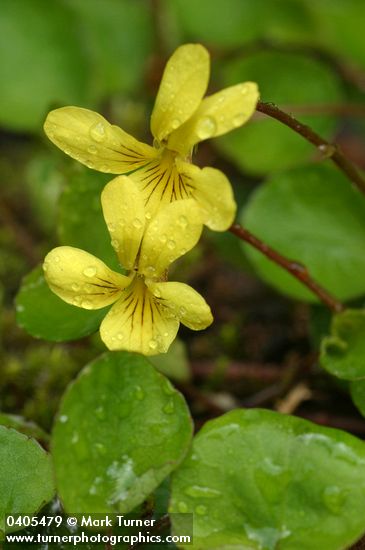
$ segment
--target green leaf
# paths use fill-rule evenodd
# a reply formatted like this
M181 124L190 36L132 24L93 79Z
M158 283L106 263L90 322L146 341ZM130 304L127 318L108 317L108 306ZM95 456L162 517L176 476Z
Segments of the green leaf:
M32 421L27 420L21 416L3 413L0 413L0 425L10 428L16 429L17 431L22 433L39 441L47 443L49 439L48 435L45 431Z
M48 109L54 104L83 104L87 95L88 83L88 62L85 58L79 31L72 13L60 2L53 2L50 10L47 0L2 0L1 5L0 32L0 75L1 87L0 124L12 130L28 131L39 130Z
M348 300L365 294L365 257L364 253L365 233L365 199L340 172L331 166L319 165L301 168L275 175L255 192L241 215L241 221L252 232L283 255L306 266L314 279L341 300ZM296 299L311 301L317 301L314 295L288 273L248 245L244 245L244 249L260 276L267 282L282 292Z
M338 77L326 64L303 55L288 53L260 52L243 59L238 59L224 66L223 77L225 85L230 85L248 80L254 81L258 83L262 101L273 102L287 111L295 113L295 105L310 110L311 105L338 103L342 100L343 94ZM243 170L258 175L262 175L272 171L290 168L305 162L319 154L313 146L295 132L278 121L260 114L241 128L218 139L216 143L221 150ZM336 119L330 115L306 115L298 112L297 118L308 125L324 137L331 138L336 128Z
M68 304L56 296L49 288L44 278L41 266L39 266L25 277L16 299L16 318L19 326L35 337L57 342L77 339L88 335L96 331L109 308L91 311L82 309Z
M357 380L365 377L365 310L353 310L349 309L334 316L332 320L331 329L331 334L323 339L321 346L320 362L323 367L332 374L342 379L349 380Z
M142 502L182 460L190 443L192 429L190 416L183 397L173 388L168 380L154 369L143 356L123 352L108 352L87 366L65 395L53 432L52 445L58 488L62 501L69 512L128 512Z
M288 38L301 39L307 35L312 27L311 16L307 8L302 2L295 0L278 0L274 3L263 0L226 0L223 9L221 0L176 0L171 4L175 9L179 22L189 37L217 46L236 46L247 43L255 39L264 38L281 39Z
M184 343L179 339L175 339L167 353L149 357L149 360L154 366L158 370L163 374L172 379L181 382L187 382L190 377L190 370L186 347Z
M99 97L103 98L112 93L123 91L132 91L143 84L143 78L146 67L146 61L153 48L153 36L152 15L144 2L135 2L135 0L94 0L66 0L69 7L78 15L80 22L80 32L84 40L84 46L92 61L93 77L95 92Z
M345 548L358 538L365 529L365 446L363 442L344 432L318 426L301 419L265 410L235 410L207 423L194 439L191 451L181 466L172 476L172 489L171 512L194 513L194 544L182 548L217 550L223 548L235 549L286 550L337 550ZM171 515L174 534L184 534L180 528L180 516Z
M53 474L50 457L38 444L35 440L12 429L0 425L0 538L4 531L5 514L33 514L42 506L52 499L54 493Z
M62 244L79 248L93 254L105 262L110 268L120 272L117 256L111 244L111 239L102 212L100 196L104 186L112 178L107 175L77 167L75 171L70 173L68 179L69 184L65 189L61 197L59 208L59 237Z

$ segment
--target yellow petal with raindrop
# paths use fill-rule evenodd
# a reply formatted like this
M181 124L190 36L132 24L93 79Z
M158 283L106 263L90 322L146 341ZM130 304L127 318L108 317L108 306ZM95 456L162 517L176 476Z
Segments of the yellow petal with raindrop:
M159 278L172 262L183 255L194 247L199 240L202 230L201 211L193 199L187 199L173 202L161 209L151 221L145 232L142 242L139 260L138 272L149 278Z
M70 106L54 110L49 113L44 124L44 130L50 140L58 147L68 155L89 167L102 172L121 174L134 170L144 165L157 155L155 149L145 144L140 142L117 126L112 125L103 117L99 114L87 109Z
M202 212L201 216L203 223L213 230L218 231L223 231L227 230L234 220L237 208L232 188L228 178L219 170L209 167L201 169L194 165L181 161L177 160L176 165L183 178L190 182L191 188L191 196L200 208Z
M107 184L104 188L101 197L103 213L111 238L111 243L117 254L122 266L130 270L134 268L135 261L140 245L145 225L145 212L142 197L134 181L129 176L119 176Z
M209 326L213 321L213 317L210 308L202 296L191 287L183 283L175 282L158 282L149 284L150 290L156 298L168 308L182 323L193 330L202 330Z
M163 306L159 304L150 292L141 278L135 277L131 286L124 291L122 295L105 317L100 327L100 335L107 347L112 350L124 350L150 355L165 353L176 336L180 322Z
M46 257L43 266L45 278L51 290L67 303L86 309L98 309L114 303L118 298L124 288L131 284L131 280L127 277L110 270L102 261L87 252L73 247L64 246L53 249Z
M211 138L224 134L244 124L254 113L259 96L257 84L253 82L246 82L225 89L208 97L204 98L199 107L192 117L169 136L168 147L172 150L177 151L183 155L188 154L196 143Z
M165 68L151 117L151 132L157 140L162 141L173 131L183 124L194 112L198 107L206 91L209 79L210 63L208 51L201 44L186 44L178 48L169 59Z

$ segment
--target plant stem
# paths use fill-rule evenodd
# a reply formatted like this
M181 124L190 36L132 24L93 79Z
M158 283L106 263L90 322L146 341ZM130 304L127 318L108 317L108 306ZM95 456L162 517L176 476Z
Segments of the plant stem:
M291 260L285 257L270 247L239 224L235 223L228 230L242 240L248 243L262 253L272 261L283 268L308 288L313 293L319 298L319 300L331 310L336 313L343 311L346 307L318 284L310 275L306 267L296 261Z
M345 157L336 144L332 144L321 137L310 128L293 117L280 109L272 103L266 103L259 101L257 105L256 110L279 121L292 129L318 148L325 158L330 158L337 166L358 188L361 192L365 194L365 180L356 167Z

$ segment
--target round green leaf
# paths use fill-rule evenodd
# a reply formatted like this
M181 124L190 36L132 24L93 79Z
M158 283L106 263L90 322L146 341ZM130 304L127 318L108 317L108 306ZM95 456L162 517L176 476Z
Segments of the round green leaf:
M49 288L43 276L42 268L38 266L25 277L16 299L16 316L18 325L34 337L57 342L77 339L88 335L96 331L109 308L91 311L82 309L68 304L55 295Z
M324 63L303 55L287 53L260 52L243 59L238 59L224 66L224 81L227 86L248 80L254 81L258 83L262 101L273 102L290 112L297 105L308 109L312 105L339 103L343 96L340 83L336 74ZM294 167L307 161L316 154L314 147L292 130L278 121L260 114L241 128L218 139L216 143L226 155L245 171L260 175L276 170ZM324 137L331 138L336 127L336 119L330 115L313 115L297 114L298 119L307 124Z
M80 35L73 14L59 1L52 3L52 10L46 0L2 0L1 5L0 32L0 77L1 85L0 124L13 130L39 130L47 110L54 104L84 104L88 86L88 61L85 57Z
M0 536L4 532L5 524L5 514L32 514L36 512L46 503L52 499L54 492L53 473L50 457L39 445L35 440L12 429L0 425Z
M59 206L59 237L62 244L79 248L85 250L101 259L112 269L120 271L117 256L111 244L111 239L102 212L100 196L104 186L112 177L82 168L76 168L75 172L70 173L68 179L69 184L62 195Z
M242 213L241 220L246 227L266 243L287 257L306 266L313 278L339 299L346 300L365 294L365 199L340 172L331 166L315 165L278 174L274 176L257 190ZM257 271L263 279L285 294L300 300L316 301L314 295L288 273L248 245L244 245L244 249Z
M365 310L353 310L349 309L334 316L331 325L331 334L323 339L321 345L320 364L328 371L332 374L342 379L349 380L355 380L365 378Z
M194 439L192 449L180 468L172 474L172 489L171 512L194 513L194 544L182 548L217 550L223 548L236 549L279 550L337 550L346 548L365 531L365 446L363 442L341 431L317 426L305 420L265 410L235 410L207 423ZM181 515L171 515L174 534L184 534L180 528Z
M192 427L189 412L182 395L174 390L169 381L155 370L143 356L123 352L109 352L88 365L66 393L53 431L52 444L58 489L66 510L73 513L92 512L128 512L142 502L182 460L191 441Z

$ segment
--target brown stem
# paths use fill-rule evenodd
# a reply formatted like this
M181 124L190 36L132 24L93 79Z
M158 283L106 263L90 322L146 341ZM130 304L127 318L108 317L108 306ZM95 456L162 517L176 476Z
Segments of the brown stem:
M325 158L330 158L338 167L358 188L361 192L365 194L365 180L356 167L345 157L336 144L332 144L321 137L310 128L293 117L280 109L272 103L266 103L259 101L257 105L256 110L279 121L289 127L308 141L317 147Z
M321 302L334 312L338 313L345 309L344 305L331 295L314 280L311 277L306 267L296 261L291 260L283 256L278 252L270 247L239 224L235 223L228 230L242 240L248 243L262 253L272 261L283 268L308 288L313 293L318 297Z

